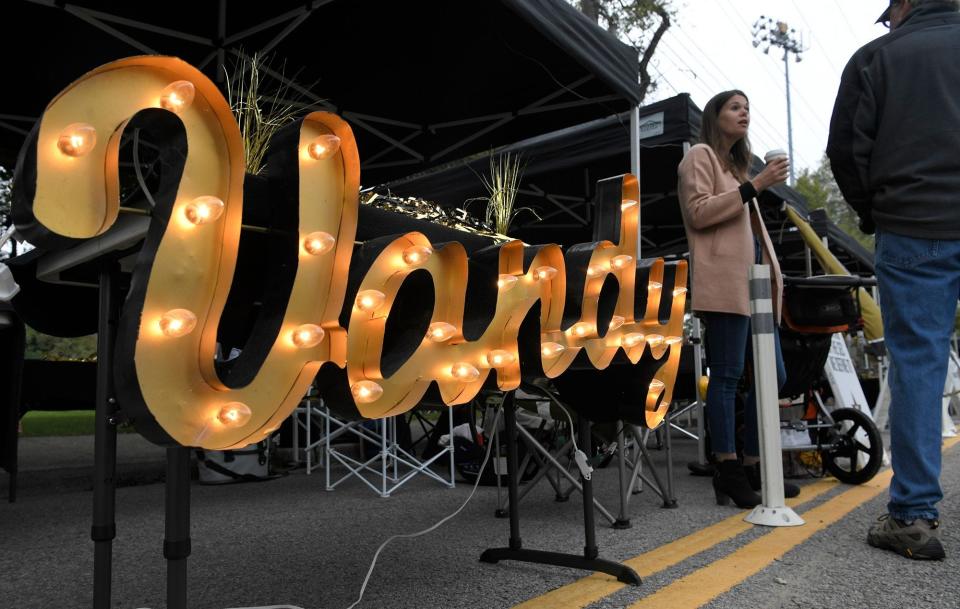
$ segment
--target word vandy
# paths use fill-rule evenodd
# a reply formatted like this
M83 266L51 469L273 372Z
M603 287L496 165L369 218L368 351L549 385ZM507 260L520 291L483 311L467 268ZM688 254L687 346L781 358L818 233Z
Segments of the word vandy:
M149 56L124 59L95 69L68 87L50 103L25 145L15 179L14 215L20 235L46 252L106 234L128 210L121 207L121 138L135 129L148 134L162 171L151 194L150 223L138 254L119 322L113 367L115 391L121 407L142 434L156 442L225 450L263 440L291 413L324 363L345 368L350 394L360 414L372 418L403 413L416 405L433 382L448 406L471 401L494 373L499 390L517 389L522 377L558 377L578 359L598 369L606 368L620 351L635 365L645 353L658 363L637 408L649 426L659 425L669 405L679 360L686 287L686 263L677 263L672 286L665 287L663 260L638 261L639 184L630 174L606 183L620 238L562 249L554 244L530 246L515 240L468 255L459 242L434 245L423 235L414 231L376 244L355 294L350 290L349 324L341 324L350 274L358 271L354 252L358 213L359 157L351 128L335 115L315 111L273 137L268 161L276 186L269 204L297 211L289 242L290 294L260 316L271 331L250 354L242 381L224 382L216 367L217 330L234 277L242 227L244 153L240 129L220 91L200 71L174 58ZM383 373L384 339L395 298L410 273L428 272L433 284L434 304L424 336L402 361ZM463 336L469 269L489 269L488 293L496 297L488 322L480 336ZM518 338L523 322L539 302L539 343L531 345ZM635 311L637 267L644 269L647 285L644 311ZM612 293L616 298L612 309L600 305ZM663 298L670 316L659 319Z

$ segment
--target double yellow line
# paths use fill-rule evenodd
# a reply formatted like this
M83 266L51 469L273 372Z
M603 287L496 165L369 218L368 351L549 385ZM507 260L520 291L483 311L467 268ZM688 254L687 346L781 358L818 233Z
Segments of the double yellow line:
M893 470L887 469L865 484L851 488L803 514L806 526L776 528L736 550L725 557L685 576L630 605L626 609L639 609L651 607L669 607L684 609L700 607L758 572L813 535L839 520L851 511L878 495L888 487ZM734 516L623 562L643 578L664 570L751 529L753 525L744 522L742 512ZM626 585L605 574L594 574L515 606L514 609L581 609L623 589ZM792 507L805 503L837 487L835 480L821 480L803 487L801 495L786 502ZM960 437L945 440L943 451L960 442Z

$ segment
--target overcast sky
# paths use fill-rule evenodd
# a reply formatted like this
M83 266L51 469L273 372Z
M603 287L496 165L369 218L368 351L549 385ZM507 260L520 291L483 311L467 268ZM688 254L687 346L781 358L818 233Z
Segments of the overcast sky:
M750 139L755 153L759 155L772 148L787 148L787 121L783 52L774 46L767 55L752 46L752 26L761 15L784 21L801 36L806 49L799 64L790 55L790 74L795 167L816 167L825 150L830 117L842 70L852 53L861 46L888 31L874 22L889 2L881 0L676 0L677 19L665 35L656 51L653 74L659 89L646 99L651 102L683 92L690 93L694 102L701 107L717 92L737 87L747 93L751 103Z

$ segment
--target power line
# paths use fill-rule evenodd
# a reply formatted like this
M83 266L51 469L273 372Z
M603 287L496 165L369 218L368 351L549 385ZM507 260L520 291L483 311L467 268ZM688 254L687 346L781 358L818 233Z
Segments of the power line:
M784 53L783 59L785 68L788 135L788 151L790 158L794 158L790 84L789 75L790 52L794 54L797 62L801 60L801 55L805 50L802 43L802 39L796 35L796 30L792 28L784 21L775 21L769 17L761 17L755 23L752 30L753 34L753 47L765 45L763 50L766 55L771 47L781 48ZM795 184L795 175L794 164L791 164L789 172L791 186Z
M697 87L698 91L703 94L708 98L723 90L729 89L731 87L713 79L710 71L703 74L711 74L711 79L709 83L706 79L694 72L693 84ZM667 44L663 44L664 58L668 59L676 66L683 66L689 63L682 58L677 51ZM777 129L770 123L760 115L756 116L776 133ZM763 128L763 137L770 137L770 132ZM729 77L724 76L729 82ZM772 139L779 139L779 137L771 138ZM670 56L666 55L669 51ZM757 127L761 127L758 123Z
M826 132L829 130L828 126L824 123L819 114L809 103L801 91L797 89L793 89L793 93L800 101L809 113L808 118L812 118L822 126ZM780 79L783 75L775 70L772 64L762 61L758 57L756 63L760 65L768 79L777 87L781 86ZM734 27L742 39L750 27L732 0L730 0L730 5L740 22L744 27L744 31ZM732 21L730 14L722 8L720 9L726 17ZM746 38L747 43L751 43L750 39Z
M753 115L760 122L755 122L754 131L759 133L762 139L768 139L772 142L779 142L783 140L780 134L780 128L774 125L762 114ZM661 46L674 57L669 57L664 53L664 57L670 59L675 64L681 66L687 63L677 50L670 45L666 36L661 42ZM732 82L725 72L713 63L699 46L693 45L716 69L716 73L704 72L712 77L719 73L728 81ZM712 82L708 84L704 78L702 86L715 87L714 93L708 93L708 98L717 92L731 88L721 83L717 86ZM802 153L798 157L806 166L812 166ZM689 47L681 44L685 52L693 56L692 52ZM697 86L701 86L700 77L694 73ZM776 136L770 136L770 129Z
M693 83L697 88L700 93L705 94L708 99L719 92L730 88L729 86L717 82L711 79L711 83L706 80L695 73ZM779 140L778 129L759 113L756 117L761 121L755 124L754 130L759 132L762 137L774 141ZM676 50L668 45L664 45L664 49L674 56L669 58L665 53L664 57L669 59L676 65L683 65L687 63L683 59Z
M769 148L783 141L780 132L780 128L774 125L762 114L751 114L753 138L757 143L767 142ZM704 94L707 98L711 97L716 93L729 87L715 81L707 82L706 78L702 79L694 73L695 77L692 82L699 93ZM681 69L686 63L679 53L668 44L663 44L665 37L659 48L665 49L662 57ZM797 158L807 166L813 166L803 154L799 154ZM724 78L730 79L724 75Z
M664 45L663 44L674 32L678 32L686 38L694 48L696 48L700 55L708 61L718 73L722 74L726 80L733 82L725 73L711 58L709 53L705 52L689 34L681 28L676 27L668 30L657 49ZM794 89L793 92L800 100L809 114L804 113L807 117L798 117L801 121L806 129L813 130L807 119L813 118L814 121L819 123L825 132L828 131L828 127L823 122L819 115L810 105L800 91ZM782 74L777 73L769 63L757 59L756 63L761 67L768 79L774 86L778 87L782 86L781 81ZM681 71L689 69L682 61L678 62L674 61L678 69ZM733 4L732 5L741 23L745 23L742 16ZM637 46L632 38L627 33L627 37L633 46ZM734 29L743 36L744 32L735 27ZM673 90L679 92L671 83L667 82ZM730 19L729 14L721 8L720 10ZM779 128L773 127L774 133L779 132ZM672 50L673 54L679 56L679 54L676 50ZM714 92L718 92L729 87L723 87ZM771 139L776 140L782 140L779 136ZM687 45L681 45L687 51ZM709 93L707 97L712 97L713 93ZM761 120L767 120L761 114ZM800 155L799 160L806 160ZM748 37L745 42L750 42ZM691 51L690 56L694 57Z
M795 0L791 0L791 2L794 6L800 19L801 19L811 33L811 37L816 45L818 46L827 62L834 70L835 74L839 77L842 72L842 70L835 65L826 49L820 44L819 39L813 36L813 28L808 21L807 21Z
M738 29L734 23L734 29L742 37L746 35L746 29L750 28L734 2L730 0L730 7L732 13L722 8L720 9L728 20L733 24L733 15L735 15L737 20L744 26L745 30ZM805 108L818 124L819 123L825 132L830 130L820 117L820 113L816 112L810 105L800 91L791 88L791 90L800 100ZM762 61L759 56L754 55L757 63L768 78L778 87L783 86L776 81L784 74L775 73L772 77L770 70L775 68L768 62ZM816 164L809 164L807 161L807 166L814 167L819 166ZM809 124L806 128L812 130Z
M717 72L724 75L727 80L731 80L726 75L723 69L716 64L710 56L710 54L705 52L687 33L682 30L678 30L690 43L690 45L697 49L700 54L715 70ZM780 85L777 79L770 78L774 85L779 87ZM685 44L683 48L687 49L688 48Z
M679 94L680 92L667 78L659 69L658 67L654 65L653 60L647 65L655 71L659 78L663 80L674 92L674 94Z
M841 5L836 1L838 0L833 0L833 2L841 16L845 24L853 39L857 39L858 38L852 25L843 10Z

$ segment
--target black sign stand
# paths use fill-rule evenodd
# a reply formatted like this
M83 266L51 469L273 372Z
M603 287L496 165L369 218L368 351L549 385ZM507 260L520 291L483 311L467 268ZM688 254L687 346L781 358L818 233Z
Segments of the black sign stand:
M115 487L117 431L117 406L113 391L112 365L118 319L119 301L117 294L118 264L112 260L104 260L101 264L99 274L99 317L97 343L97 365L94 452L93 518L91 537L94 542L94 584L93 609L111 609L112 559L112 541L116 536L115 513Z
M600 558L596 543L592 481L581 476L583 492L585 543L583 556L523 548L519 530L519 512L518 485L519 481L516 424L515 398L514 391L505 394L503 402L507 450L508 485L510 532L509 547L486 549L480 557L481 562L496 563L502 560L513 560L553 565L606 573L616 577L618 581L636 585L642 583L639 575L632 569L620 563ZM590 439L590 423L585 417L579 416L579 431L580 449L589 455L591 450Z
M118 281L119 270L116 261L108 260L101 264L99 276L99 319L98 330L93 507L93 523L90 536L94 542L94 582L93 609L111 609L112 575L112 541L116 537L115 510L117 426L120 418L114 393L112 368L119 312ZM191 454L188 447L167 447L164 556L167 561L167 608L172 609L186 609L187 559L192 551L189 531Z
M163 548L164 557L167 561L167 609L187 609L187 559L191 552L191 542L189 534L190 516L190 477L191 457L189 448L179 446L167 448L166 484L165 495L165 538Z

